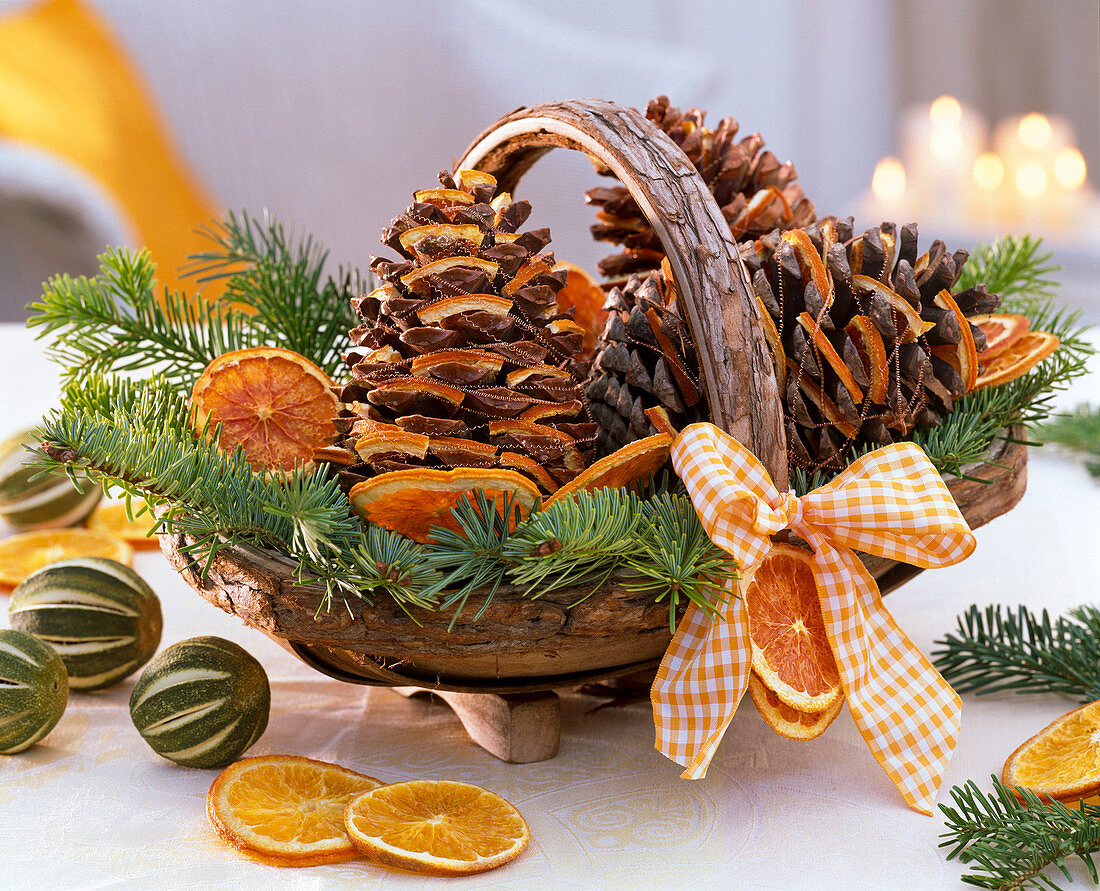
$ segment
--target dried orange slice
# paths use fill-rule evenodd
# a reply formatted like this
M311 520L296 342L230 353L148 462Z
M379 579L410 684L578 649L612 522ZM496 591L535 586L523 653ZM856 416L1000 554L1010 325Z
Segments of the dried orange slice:
M32 573L54 562L83 557L103 557L128 565L132 564L133 550L129 544L111 535L84 529L53 529L33 531L17 534L0 541L0 592L9 593Z
M671 419L666 409L662 406L656 406L644 410L644 414L653 426L659 433L669 435L675 438L678 432Z
M834 298L833 282L827 271L821 256L816 251L807 233L801 229L785 231L780 238L791 245L804 282L813 282L816 287L825 307L828 308L832 305Z
M502 289L503 294L509 297L537 276L552 272L554 268L547 260L545 254L527 259L516 272L513 278Z
M480 227L475 224L432 224L412 228L402 233L398 239L401 246L407 251L412 251L419 242L427 238L449 238L464 243L474 249L480 247L484 237L484 233Z
M559 484L553 480L543 466L528 456L506 450L499 455L499 463L506 468L511 468L534 480L545 493L552 493L559 488Z
M1010 755L1003 768L1002 781L1009 787L1026 787L1042 798L1050 798L1067 803L1090 797L1100 792L1100 700L1076 709L1057 719L1025 742Z
M483 258L460 255L459 256L447 257L426 264L402 276L400 281L411 292L417 294L427 294L429 286L426 280L431 276L446 272L455 268L473 269L484 272L490 279L494 278L499 270L499 266L494 262ZM419 310L417 315L423 320L423 316Z
M360 854L345 830L344 815L348 803L354 798L379 786L379 781L336 765L297 756L270 755L243 759L227 767L213 782L207 796L208 817L221 838L246 855L268 863L284 866L308 866L356 859Z
M762 681L787 706L805 712L821 712L830 708L842 694L840 678L824 626L817 583L808 551L788 545L776 543L764 559L749 570L742 582L741 591L748 615L753 652L752 667Z
M930 347L933 354L944 360L957 371L965 384L967 393L974 388L977 377L978 360L975 342L967 319L948 290L944 289L934 298L935 305L954 314L961 330L961 336L958 344Z
M983 364L1005 352L1021 339L1030 330L1030 319L1024 315L1007 313L996 313L969 317L968 321L979 328L986 337L986 347L978 356L978 360Z
M359 850L373 861L429 875L467 875L482 872L503 865L516 857L530 841L530 828L517 809L499 795L469 784L450 781L419 780L381 786L357 797L348 804L345 814L345 825L349 836Z
M444 208L456 205L470 205L474 203L473 197L468 193L454 189L434 188L414 192L414 201L421 203L428 203Z
M498 512L503 510L503 495L512 494L523 515L530 511L540 496L537 485L518 472L495 468L459 468L447 471L424 468L412 468L383 474L356 484L348 494L352 509L360 517L423 543L429 541L432 528L438 525L461 533L461 528L451 511L465 495L472 498L474 490L482 490L491 502L495 498Z
M402 431L398 433L388 432L370 433L358 439L355 444L355 450L361 461L368 463L384 454L400 454L422 459L427 455L429 444L428 435L410 433Z
M1005 352L989 361L981 375L977 377L974 389L1003 384L1015 379L1030 371L1044 359L1051 355L1059 346L1059 339L1054 335L1040 330L1027 333Z
M310 462L314 449L325 445L336 433L332 420L338 409L338 401L332 390L332 381L320 368L301 355L283 348L260 347L226 353L213 360L195 383L191 399L194 426L201 431L206 424L210 436L220 424L218 443L227 452L239 447L256 470L292 470L297 463Z
M788 359L788 370L795 375L800 390L818 407L826 421L850 439L855 437L858 433L857 428L846 420L835 403L822 389L819 384L802 371L794 362Z
M88 529L124 541L136 550L155 550L159 548L159 539L151 532L156 526L156 520L152 512L147 509L142 513L145 502L135 499L131 505L132 520L127 514L125 502L101 503L90 516L86 524Z
M860 274L854 274L851 279L851 286L854 291L877 294L883 297L891 308L898 328L899 339L904 343L914 342L935 325L931 322L925 322L914 308L901 296L876 279Z
M762 717L771 729L784 738L802 741L813 740L823 733L841 711L844 703L843 696L839 697L832 705L820 712L807 712L790 707L781 700L776 693L769 689L753 670L750 674L748 689L752 699Z
M852 374L818 323L809 313L804 311L799 315L798 320L803 329L809 334L814 345L833 369L843 385L848 391L854 404L858 406L863 401L863 394Z
M417 310L417 316L424 325L436 325L449 316L468 311L482 311L497 315L508 315L514 303L507 298L488 294L477 294L445 298Z
M879 332L869 317L862 315L855 315L844 328L863 364L869 380L868 396L874 404L885 404L889 377L885 345Z
M594 351L596 341L604 327L609 313L602 308L605 298L604 292L597 282L586 270L572 263L562 261L553 266L554 271L565 269L568 274L565 285L557 294L557 304L559 312L565 311L571 307L575 308L573 319L585 329L582 355L591 355Z
M771 353L776 380L781 393L785 392L787 369L787 357L777 328L774 321L760 297L753 291L766 342Z
M629 443L612 454L597 461L556 492L546 503L550 504L581 491L592 491L605 488L623 488L639 482L646 481L662 467L668 459L673 438L669 433L659 433L649 437Z

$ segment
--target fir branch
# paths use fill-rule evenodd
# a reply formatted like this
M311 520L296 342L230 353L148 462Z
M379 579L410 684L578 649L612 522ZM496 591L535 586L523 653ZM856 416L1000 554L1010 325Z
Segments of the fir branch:
M1030 790L1019 788L1011 790L993 777L994 793L985 795L973 781L951 789L952 806L941 804L946 829L939 847L952 848L946 856L971 865L975 870L961 877L963 882L982 888L1000 889L1060 887L1044 871L1053 866L1072 882L1073 876L1066 864L1072 857L1080 858L1094 884L1100 882L1091 854L1100 849L1100 807L1082 804L1071 810L1061 803L1041 800Z
M1043 440L1073 451L1082 453L1085 458L1085 465L1091 475L1100 478L1100 408L1083 404L1078 406L1074 412L1057 415L1034 428L1035 435Z
M984 283L990 292L1002 296L1003 311L1024 312L1017 306L1041 303L1053 295L1057 282L1052 276L1062 268L1052 264L1053 254L1041 253L1042 239L1027 235L1020 237L1007 235L989 243L976 246L963 269L956 288L962 290Z
M91 374L154 369L179 386L189 388L213 357L232 350L248 348L262 343L261 334L248 320L246 315L228 306L164 289L158 296L155 275L155 267L147 250L134 253L126 249L111 249L99 257L100 273L92 278L61 275L49 279L39 302L30 305L29 328L40 328L38 339L52 334L54 339L46 352L64 367L63 379L68 382Z
M536 597L562 587L576 585L584 579L591 579L592 589L598 588L623 560L637 551L637 531L644 521L639 497L626 490L602 489L592 493L580 492L575 496L558 501L541 511L537 511L512 535L502 551L502 556L513 565L509 571L509 581L525 590L525 596Z
M728 598L727 590L736 575L736 562L731 556L712 542L701 523L689 497L666 493L641 503L648 526L637 537L637 552L623 561L635 577L625 582L624 586L631 590L654 593L656 602L668 601L670 631L675 631L677 614L685 604L685 598L716 616L717 606Z
M471 595L484 589L484 600L474 619L480 618L503 582L509 563L504 555L513 530L520 520L520 509L512 492L501 495L499 510L497 497L490 500L480 488L473 492L473 498L464 495L451 511L460 526L460 532L441 526L433 527L430 546L425 553L424 566L439 573L439 580L424 593L430 597L440 596L440 609L455 608L452 627Z
M1053 622L1045 609L1038 618L1022 605L1014 612L992 604L983 611L974 606L958 618L957 632L935 642L932 654L936 668L960 693L973 692L979 695L1009 690L1019 693L1059 693L1075 697L1084 704L1100 699L1100 609L1090 605L1081 606Z
M322 275L328 253L310 237L298 237L266 212L262 221L244 213L229 212L223 221L202 230L214 244L213 249L194 255L186 272L202 283L224 279L227 299L256 311L249 321L259 331L265 332L268 342L303 354L333 376L342 368L341 352L346 346L347 332L358 323L349 300L360 292L360 278L356 272L341 270L336 279Z

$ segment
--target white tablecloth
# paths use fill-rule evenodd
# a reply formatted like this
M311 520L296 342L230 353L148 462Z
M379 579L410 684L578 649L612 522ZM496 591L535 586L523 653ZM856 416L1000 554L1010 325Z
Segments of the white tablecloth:
M165 611L164 646L198 634L217 634L242 643L263 662L272 683L272 709L269 729L249 754L290 753L333 761L385 780L451 777L492 788L518 806L532 826L532 844L514 863L466 882L476 888L955 888L962 870L936 847L943 821L910 812L871 756L846 712L814 743L791 742L773 735L747 700L739 710L705 781L689 782L653 749L652 717L645 703L587 713L599 701L571 694L564 697L560 756L530 766L503 764L470 742L447 707L434 701L406 700L385 689L352 687L313 673L261 634L204 602L176 576L158 551L139 554L134 564L159 594ZM445 879L428 879L359 862L295 870L250 863L218 840L206 823L205 794L216 772L182 769L153 755L130 724L127 705L133 679L98 694L72 694L67 712L45 741L22 755L0 758L0 887L7 889L108 888L411 888L451 886ZM1028 493L1017 509L977 531L979 548L965 564L920 575L886 601L903 627L923 649L954 627L956 615L971 603L1022 603L1059 612L1096 597L1100 565L1100 486L1072 459L1035 450L1030 457ZM1073 705L1059 696L964 698L963 731L943 788L974 778L985 789L1013 748ZM0 325L0 436L37 421L57 394L56 372L27 333L15 325ZM1100 375L1095 372L1061 402L1100 401Z

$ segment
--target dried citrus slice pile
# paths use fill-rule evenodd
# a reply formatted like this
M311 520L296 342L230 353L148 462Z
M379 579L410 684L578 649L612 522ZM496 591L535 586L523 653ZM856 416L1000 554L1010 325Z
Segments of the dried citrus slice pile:
M530 840L530 828L517 809L498 795L476 786L458 782L420 780L381 786L354 799L347 807L344 821L351 840L368 858L381 863L431 875L467 875L492 869L514 859Z
M229 766L214 780L207 797L208 816L220 837L245 854L268 863L286 866L307 866L351 860L360 855L344 829L344 812L350 800L380 785L377 780L335 765L297 756L270 755L244 759Z
M581 491L593 491L604 488L624 488L645 481L658 472L668 459L674 437L668 433L661 433L630 443L597 461L567 484L559 489L547 501L547 505Z
M581 267L569 262L562 261L553 266L553 271L567 270L566 284L556 295L559 311L574 307L574 321L584 329L582 356L591 356L594 351L597 338L602 331L609 313L603 307L605 295L602 289L593 277Z
M473 500L475 490L481 489L490 501L495 500L498 512L503 511L504 496L510 494L520 509L521 516L529 512L541 495L535 483L518 472L492 468L462 468L446 471L424 468L414 468L385 473L356 484L348 494L352 510L361 517L423 543L429 541L432 528L438 525L461 533L461 528L452 511L464 496Z
M100 532L81 529L60 529L35 531L18 534L0 541L0 592L10 592L32 573L54 562L83 557L105 557L127 565L132 564L133 550L126 542Z
M1027 332L1006 350L985 363L985 370L977 378L974 389L1003 384L1015 379L1028 372L1054 352L1059 347L1059 340L1055 335L1042 331Z
M156 521L152 513L147 509L142 513L144 502L134 500L131 506L132 519L128 516L125 503L121 502L104 504L100 504L87 520L87 529L125 541L136 550L151 550L159 548L159 541L155 534L151 534L156 525Z
M1041 798L1049 798L1068 803L1093 796L1100 792L1100 700L1076 709L1056 720L1024 743L1009 756L1003 769L1002 780L1006 786L1028 788Z
M1025 316L1019 314L1001 313L993 313L969 317L968 321L978 327L986 337L986 347L978 356L978 360L983 364L1006 351L1027 333L1030 327L1030 320Z
M786 704L758 678L755 672L750 672L748 689L751 697L759 712L769 727L779 735L788 739L803 741L815 739L823 733L841 711L844 703L843 695L830 706L821 712L810 712L798 710Z
M219 446L229 452L240 445L247 458L257 470L292 470L296 463L310 462L316 448L323 447L336 433L332 420L338 409L338 402L331 389L333 383L323 371L303 356L282 348L261 347L225 353L211 362L195 384L191 401L196 429L201 430L208 422L210 435L220 425Z
M790 545L776 544L765 558L747 572L742 584L742 595L748 614L753 654L752 668L764 685L775 694L782 703L801 712L817 713L830 709L842 695L840 677L824 627L817 586L808 552Z

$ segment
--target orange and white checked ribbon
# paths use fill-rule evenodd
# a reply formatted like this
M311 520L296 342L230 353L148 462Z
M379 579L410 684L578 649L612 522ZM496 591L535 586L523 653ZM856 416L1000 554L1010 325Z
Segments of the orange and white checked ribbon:
M962 702L885 609L876 582L850 548L927 568L954 564L971 555L976 541L941 477L919 447L911 443L894 444L862 456L829 483L801 497L779 493L760 461L737 441L710 424L693 424L681 432L672 447L672 460L711 539L748 568L769 553L772 534L788 527L812 546L825 626L852 715L870 750L912 808L929 814L959 732ZM658 750L685 767L684 778L702 778L746 688L752 657L747 617L742 601L732 596L717 606L718 620L694 604L689 607L660 666L652 693Z

